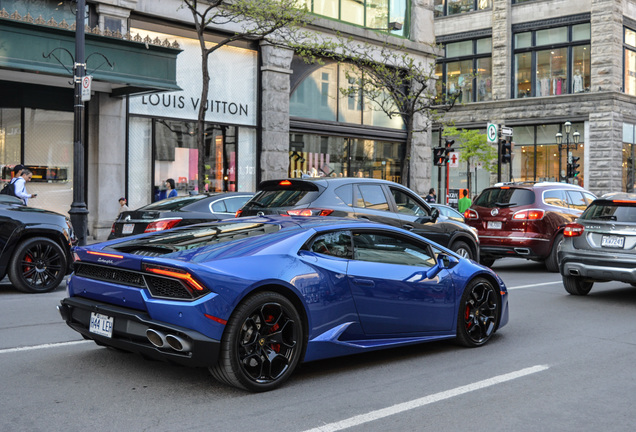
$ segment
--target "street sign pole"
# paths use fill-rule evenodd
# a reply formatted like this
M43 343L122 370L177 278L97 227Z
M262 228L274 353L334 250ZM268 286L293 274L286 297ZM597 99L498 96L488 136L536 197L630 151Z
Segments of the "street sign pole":
M437 180L438 186L438 190L437 194L438 198L438 201L441 202L441 200L442 194L441 196L442 189L441 185L442 179L442 168L441 166L437 166L438 170L437 169L438 175L438 182ZM443 128L440 128L439 137L439 148L442 148L442 136Z

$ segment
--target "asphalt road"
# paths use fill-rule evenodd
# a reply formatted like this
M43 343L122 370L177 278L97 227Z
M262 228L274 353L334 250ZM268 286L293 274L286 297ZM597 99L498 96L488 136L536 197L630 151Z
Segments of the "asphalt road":
M6 278L0 285L0 431L259 431L462 431L633 431L636 427L633 401L636 391L635 355L636 345L635 319L636 289L620 283L597 284L586 298L567 295L557 274L547 273L540 264L510 259L497 262L494 266L510 289L510 322L486 346L475 349L460 348L451 342L434 343L306 364L280 389L264 394L251 394L217 384L205 370L174 366L107 349L83 340L63 323L55 307L65 295L64 286L49 294L29 295L16 292Z

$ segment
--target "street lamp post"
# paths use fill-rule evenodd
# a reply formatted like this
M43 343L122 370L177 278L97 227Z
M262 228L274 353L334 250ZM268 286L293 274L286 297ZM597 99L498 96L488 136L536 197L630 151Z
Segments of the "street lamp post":
M572 125L570 121L566 121L563 126L564 131L566 140L565 144L566 152L566 165L571 163L569 154L570 146L570 134ZM560 130L555 136L558 147L559 156L558 159L558 181L561 181L562 152L563 146L563 135ZM580 133L576 130L573 134L574 149L576 149L578 145L580 138ZM567 170L565 178L567 183L568 178Z
M84 22L85 16L85 0L77 0L74 76L74 144L73 159L74 163L73 172L73 200L69 213L78 241L79 245L86 245L87 221L88 212L84 198L85 193L84 182L84 165L83 126L84 103L81 96L82 86L82 80L85 75L85 26Z

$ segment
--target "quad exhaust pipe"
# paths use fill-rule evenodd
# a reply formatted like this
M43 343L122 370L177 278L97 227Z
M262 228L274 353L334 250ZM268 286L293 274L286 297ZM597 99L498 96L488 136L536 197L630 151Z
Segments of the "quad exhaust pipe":
M166 334L157 330L152 329L148 329L146 332L146 336L150 343L154 346L158 348L170 348L176 351L181 352L186 352L191 350L192 344L185 339L179 336L171 334Z

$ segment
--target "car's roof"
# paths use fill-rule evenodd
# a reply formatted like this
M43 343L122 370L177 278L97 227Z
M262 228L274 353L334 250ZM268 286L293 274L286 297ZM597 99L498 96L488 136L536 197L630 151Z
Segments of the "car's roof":
M636 201L636 193L618 192L614 192L612 193L608 193L596 199L599 200L612 200L617 201L615 200L624 201Z
M557 188L566 189L581 190L585 190L585 189L577 185L567 183L553 182L501 182L489 187L490 188L511 187L533 189L552 189Z
M402 185L391 181L373 178L351 177L309 177L305 178L294 178L270 180L261 182L262 185L266 183L271 184L287 180L294 182L308 182L320 184L324 187L331 185L337 186L337 185L353 183L381 183L400 186Z

